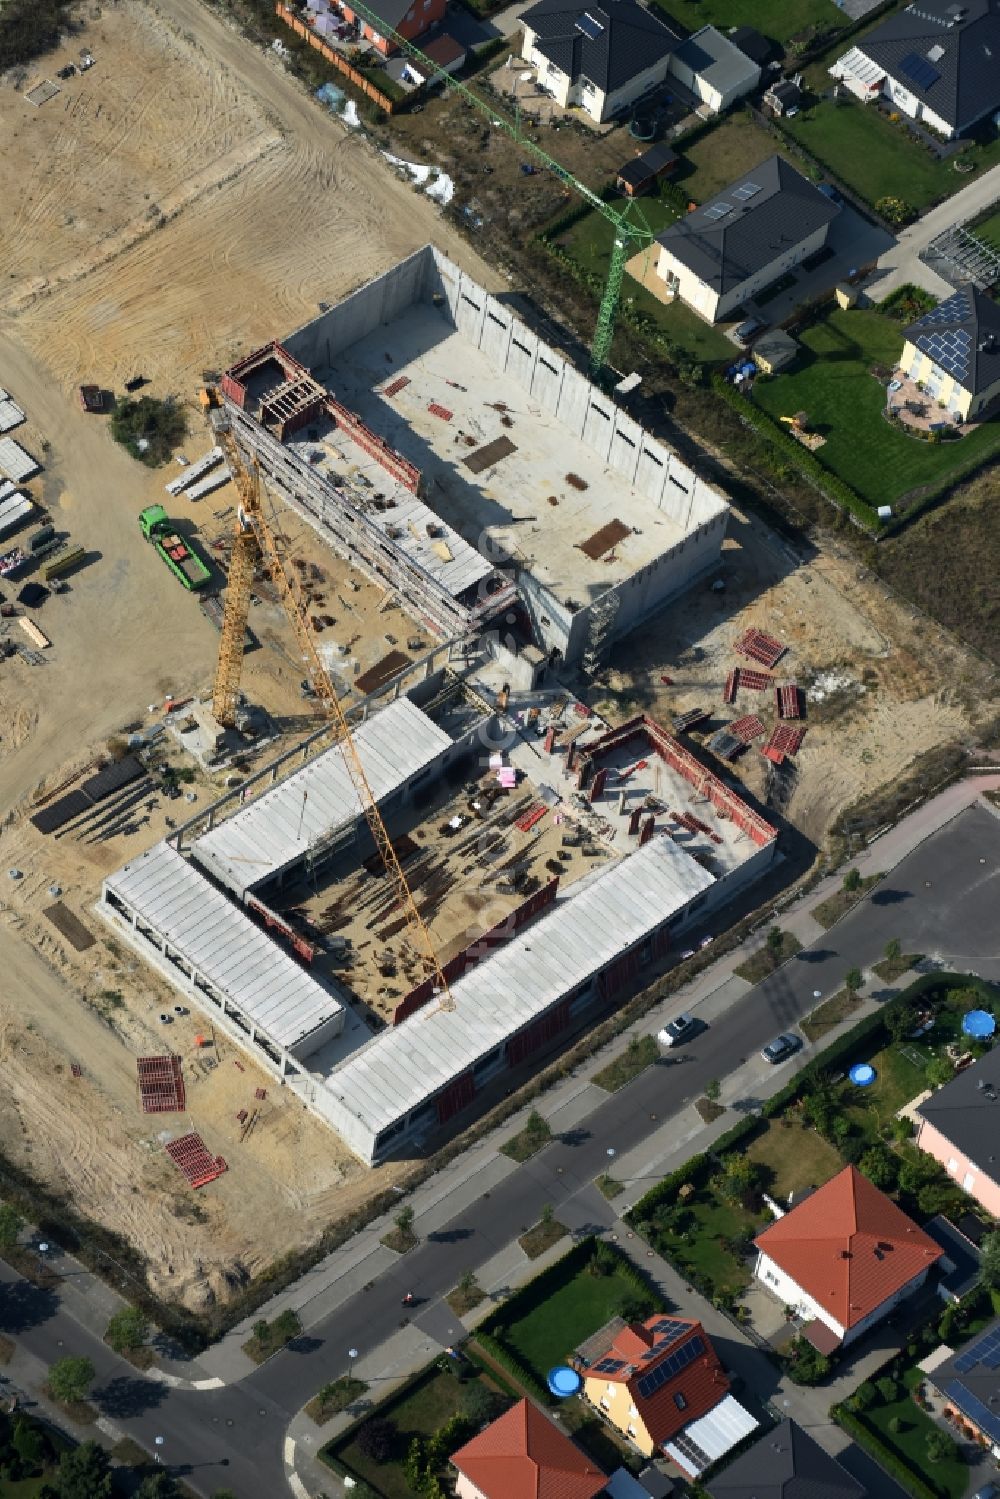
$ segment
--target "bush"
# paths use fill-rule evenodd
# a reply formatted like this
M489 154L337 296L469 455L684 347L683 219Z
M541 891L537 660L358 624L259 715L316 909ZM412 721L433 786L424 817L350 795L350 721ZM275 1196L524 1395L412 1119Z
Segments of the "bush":
M155 467L167 462L187 431L187 421L184 411L170 398L162 400L149 396L144 396L137 400L125 400L118 403L111 417L110 428L112 437L145 465Z
M8 0L7 4L0 7L0 55L5 69L28 62L42 53L55 47L59 42L63 14L70 0Z
M875 1386L881 1401L885 1404L890 1404L898 1398L899 1392L898 1382L890 1376L884 1376L875 1381Z
M383 1464L392 1458L397 1446L399 1433L395 1422L387 1417L379 1417L365 1422L359 1430L356 1438L358 1447L364 1456L375 1463Z
M482 1381L477 1379L469 1383L463 1391L460 1408L466 1420L476 1426L488 1423L495 1419L509 1404L507 1397L497 1391L490 1390Z
M953 1461L958 1461L962 1455L956 1442L943 1431L936 1428L927 1434L926 1443L926 1453L927 1459L931 1464L936 1464L946 1460Z
M884 1144L880 1142L872 1146L859 1158L858 1167L862 1174L870 1180L875 1187L884 1192L891 1192L895 1186L898 1178L899 1168L898 1157Z
M875 1386L869 1381L865 1381L858 1388L853 1395L851 1403L856 1410L863 1411L869 1409L876 1403L877 1393Z

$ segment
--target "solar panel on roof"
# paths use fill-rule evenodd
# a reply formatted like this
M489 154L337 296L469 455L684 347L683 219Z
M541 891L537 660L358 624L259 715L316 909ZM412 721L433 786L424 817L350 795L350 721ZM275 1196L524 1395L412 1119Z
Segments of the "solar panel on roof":
M663 1318L654 1323L650 1330L656 1337L659 1342L672 1341L689 1327L688 1323L673 1318Z
M939 70L926 58L912 52L905 55L900 65L901 70L906 77L918 87L924 89L929 88L940 79L941 75Z
M974 1395L958 1380L950 1380L947 1385L946 1393L966 1416L995 1442L1000 1442L1000 1414L996 1413Z
M704 217L710 220L716 220L720 219L732 211L732 205L727 202L717 204L713 205L705 210Z
M626 1361L612 1358L604 1358L594 1368L592 1372L613 1373L617 1372L626 1366Z
M603 24L588 13L585 13L576 20L576 27L589 39L594 41L598 40L605 28Z
M696 1473L701 1473L710 1465L710 1459L708 1455L685 1431L681 1431L671 1439L671 1445L688 1459Z
M752 182L747 182L739 186L733 190L732 195L734 198L746 201L761 191L760 185Z

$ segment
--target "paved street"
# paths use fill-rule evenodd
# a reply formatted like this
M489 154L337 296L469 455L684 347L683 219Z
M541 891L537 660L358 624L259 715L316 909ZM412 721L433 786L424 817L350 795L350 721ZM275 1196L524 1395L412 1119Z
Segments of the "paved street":
M26 1354L47 1363L69 1352L87 1352L100 1372L95 1397L105 1417L152 1449L154 1435L164 1436L163 1456L205 1495L225 1484L243 1499L277 1495L284 1490L283 1442L288 1422L322 1382L347 1371L349 1347L368 1352L400 1335L402 1294L411 1289L422 1301L414 1319L430 1350L461 1330L440 1299L467 1269L508 1253L512 1238L535 1222L547 1202L570 1229L607 1228L616 1214L591 1183L609 1164L608 1149L634 1160L667 1134L710 1078L738 1080L745 1103L758 1085L779 1086L787 1069L769 1069L755 1057L761 1045L815 1006L814 991L833 992L850 966L870 966L892 937L943 962L1000 979L1000 940L994 919L1000 890L1000 822L980 803L967 809L917 848L844 920L750 993L736 986L733 1007L711 1012L709 1029L688 1048L684 1065L650 1067L622 1092L609 1096L583 1079L567 1083L565 1103L553 1117L561 1136L519 1169L487 1144L470 1153L476 1174L449 1184L428 1227L420 1218L422 1243L401 1261L378 1245L351 1264L347 1245L343 1276L312 1301L300 1283L287 1298L302 1308L307 1331L296 1346L235 1382L209 1392L174 1388L138 1376L53 1298L33 1291L0 1266L4 1289L0 1327L15 1334ZM650 1160L650 1177L663 1170L665 1147ZM210 1374L218 1371L214 1349L202 1361ZM647 1183L637 1180L629 1197L638 1196Z

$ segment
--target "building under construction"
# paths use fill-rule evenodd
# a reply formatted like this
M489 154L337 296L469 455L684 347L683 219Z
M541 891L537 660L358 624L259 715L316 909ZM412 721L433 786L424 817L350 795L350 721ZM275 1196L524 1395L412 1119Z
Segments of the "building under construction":
M726 526L727 502L514 315L504 300L490 295L429 244L283 340L254 351L227 371L220 388L236 439L281 494L314 525L330 546L384 585L441 640L478 634L493 620L511 621L515 606L539 647L590 670L603 660L613 639L625 635L717 563Z
M410 940L340 746L324 746L323 733L251 778L196 821L105 879L99 910L115 929L220 1028L278 1076L367 1163L423 1146L443 1125L488 1103L510 1077L616 1007L673 948L690 943L700 924L768 865L775 852L776 831L658 724L641 716L612 730L557 687L513 693L502 718L491 712L482 688L442 671L363 720L352 737L447 981L448 994L437 993Z

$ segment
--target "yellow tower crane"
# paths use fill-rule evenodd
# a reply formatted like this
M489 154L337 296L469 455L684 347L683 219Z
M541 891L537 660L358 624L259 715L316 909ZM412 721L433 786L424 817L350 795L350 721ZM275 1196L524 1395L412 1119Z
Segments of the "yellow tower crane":
M273 531L264 512L259 467L255 460L248 470L231 429L224 428L218 433L238 495L234 533L213 698L213 716L225 727L234 727L253 579L258 561L263 560L277 589L283 608L296 636L314 690L327 716L333 721L345 763L386 871L395 886L397 905L406 918L410 933L443 1009L454 1008L447 981L377 805L334 684L318 652L297 578L288 570Z

